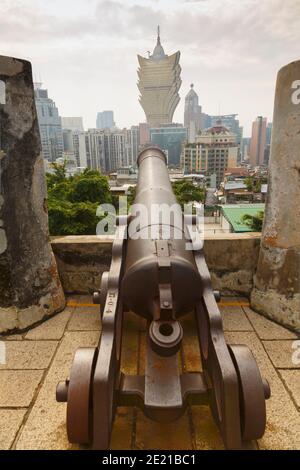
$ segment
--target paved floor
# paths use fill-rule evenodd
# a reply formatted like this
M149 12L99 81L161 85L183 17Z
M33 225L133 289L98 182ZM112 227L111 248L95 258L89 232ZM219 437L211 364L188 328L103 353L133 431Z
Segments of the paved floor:
M68 443L65 425L66 404L55 402L55 390L57 382L68 376L74 353L78 347L96 345L101 328L97 308L92 306L84 307L76 304L91 304L91 299L86 296L69 297L69 306L61 313L25 334L1 338L6 343L6 364L0 366L0 449L65 449L78 447ZM245 299L222 299L221 308L227 342L234 344L247 344L254 354L262 372L270 382L273 397L267 402L267 428L264 437L258 442L249 443L247 448L260 449L300 449L300 343L296 343L296 335L255 313L248 307ZM111 449L223 449L222 441L207 407L192 407L174 424L157 424L148 419L137 409L121 408L118 411L113 431ZM126 314L123 344L123 372L134 374L143 370L145 329L145 323L133 314ZM193 318L184 318L183 366L186 371L199 371L198 347Z

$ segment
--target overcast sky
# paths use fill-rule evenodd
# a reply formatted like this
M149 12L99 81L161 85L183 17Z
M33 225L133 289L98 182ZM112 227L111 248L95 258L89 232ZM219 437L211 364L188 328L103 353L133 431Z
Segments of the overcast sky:
M258 114L272 120L275 82L277 72L281 66L300 58L300 0L124 0L120 1L100 0L0 0L0 54L29 59L33 63L34 79L43 83L56 103L62 116L83 116L85 128L95 127L96 112L106 109L114 109L116 123L120 128L145 121L144 113L138 102L137 75L137 54L147 56L147 50L152 51L156 41L156 27L160 23L162 44L167 55L181 50L182 84L180 91L181 100L174 115L174 122L183 122L184 97L193 82L204 112L214 114L238 113L245 137L250 135L251 122Z

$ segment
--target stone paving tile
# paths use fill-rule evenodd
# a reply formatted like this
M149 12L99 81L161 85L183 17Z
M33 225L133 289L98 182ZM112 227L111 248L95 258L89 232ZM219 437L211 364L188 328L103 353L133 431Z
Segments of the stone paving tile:
M263 344L273 364L276 368L280 368L285 369L285 368L290 369L300 368L300 361L295 359L297 359L300 357L300 342L296 343L295 340L279 340L275 341L263 341Z
M28 407L33 399L36 390L43 377L43 371L37 370L0 370L0 407Z
M81 304L79 303L86 304L93 304L93 300L92 295L69 295L67 299L67 304L69 303L74 304L72 303L76 303ZM95 307L96 309L96 306Z
M0 409L0 450L7 450L11 447L19 429L22 423L22 421L27 410L25 409L11 410L13 409Z
M0 364L0 370L5 369L23 369L21 370L30 369L30 370L37 369L46 369L49 365L57 346L58 342L56 341L9 341L5 343L6 345L6 364Z
M100 313L99 308L91 307L76 307L68 324L66 328L70 331L91 331L95 330L96 331L101 329Z
M184 334L182 342L182 346L184 363L184 370L187 372L197 372L202 370L201 360L200 355L199 343L197 331L197 327L195 317L193 313L191 313L184 316L181 320L181 324L183 328Z
M222 296L220 301L219 304L220 307L225 305L226 304L232 303L236 305L240 303L247 304L249 304L249 299L248 299L245 297L239 296L241 297L223 296Z
M262 375L268 380L271 388L271 398L266 402L267 406L267 425L265 434L258 442L259 448L262 449L278 450L299 449L300 445L300 416L285 387L279 377L260 341L254 332L227 332L225 335L228 342L232 344L245 344L250 348L256 359Z
M18 439L16 449L63 449L78 448L78 445L73 445L68 442L66 431L66 403L56 403L55 392L57 383L69 376L71 366L75 352L80 347L92 347L96 346L100 332L87 331L89 332L66 332L62 341L57 351L53 361L33 407Z
M140 450L161 449L176 450L189 449L193 448L188 415L187 413L174 422L168 423L159 423L147 418L139 409L137 412L136 433L135 448Z
M293 398L299 409L300 409L300 370L281 370L279 369L278 371L287 387L293 397ZM299 449L300 447L300 441L299 443Z
M254 328L260 339L271 340L286 339L290 339L297 338L297 335L289 330L271 321L262 315L255 312L251 309L247 307L242 307Z
M224 449L224 445L221 436L217 427L212 417L211 412L208 406L192 406L191 409L194 432L195 433L196 449L201 450L219 450Z
M55 402L55 391L57 382L68 376L75 351L78 347L95 346L98 340L100 325L98 307L76 307L66 330L25 424L21 428L16 445L16 449L77 449L79 446L68 443L66 432L66 404ZM241 307L222 306L225 327L232 330L225 333L228 340L237 344L248 344L256 357L262 371L271 384L272 397L267 403L268 420L266 433L259 443L261 449L295 449L300 447L300 419L298 411L291 398L290 393L299 406L298 370L280 370L281 381L262 344L253 330L245 314L240 315ZM196 449L224 449L222 440L208 407L191 407L177 422L164 424L155 422L144 416L142 412L134 408L120 407L117 411L111 439L111 449ZM28 407L42 378L43 371L33 370L0 370L0 407ZM121 370L128 374L144 373L145 351L145 329L146 321L131 313L126 313L124 320ZM184 371L200 370L198 341L195 322L192 316L187 316L181 319L185 333L183 344ZM38 343L58 343L54 341L43 341L50 339L48 335L57 335L54 339L60 339L69 319L57 320L62 313L42 325L26 334L26 341L21 342L16 339L11 348L25 344ZM2 445L0 430L0 445L10 446L23 419L25 410L0 410L0 422L3 411L21 411L20 420L14 425L14 418L10 419L13 429L10 436ZM267 330L265 325L261 331L261 324L247 312L248 317L257 332ZM73 302L91 303L91 296L72 296ZM248 299L236 298L222 298L223 302L240 302ZM257 443L245 443L244 449L257 449ZM46 324L56 319L57 324L47 327ZM276 329L278 335L284 334ZM236 308L240 313L235 315ZM25 355L29 356L27 349ZM275 341L271 343L282 343Z
M141 325L141 319L131 312L127 312L124 316L123 325L122 349L121 356L121 368L123 373L128 374L137 374L138 361L139 357L139 333Z
M220 309L222 317L223 327L224 331L253 331L253 327L251 325L242 308L238 306L221 306Z
M44 322L40 325L35 328L31 329L25 336L25 340L58 340L62 338L66 325L70 317L73 310L72 308L66 308L64 311L58 314Z
M0 336L0 341L22 341L24 338L24 334L12 334L14 335Z
M121 369L124 374L136 375L138 372L138 368L139 360L143 360L140 356L139 348L140 344L139 337L139 332L143 327L144 321L131 312L127 312L124 316L123 325L122 351L121 354ZM135 418L135 410L131 407L120 407L117 410L112 432L110 448L114 450L121 449L131 449L132 435Z
M110 450L130 450L132 441L132 433L135 417L133 408L119 407L117 410L114 424L111 437Z

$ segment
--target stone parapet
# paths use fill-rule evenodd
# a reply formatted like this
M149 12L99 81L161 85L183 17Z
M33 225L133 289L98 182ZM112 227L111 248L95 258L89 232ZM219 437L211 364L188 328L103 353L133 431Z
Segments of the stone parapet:
M249 296L253 285L253 277L257 264L260 240L260 233L254 233L238 234L230 233L212 237L207 235L204 245L205 255L212 278L214 288L221 290L223 295L244 295ZM52 238L52 246L56 259L61 280L65 293L80 294L89 294L100 287L100 281L103 272L109 269L111 258L112 239L102 236L66 236Z

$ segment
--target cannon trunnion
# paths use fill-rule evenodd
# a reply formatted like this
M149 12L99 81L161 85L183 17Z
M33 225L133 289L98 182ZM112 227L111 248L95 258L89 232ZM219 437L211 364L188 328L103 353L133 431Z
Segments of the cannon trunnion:
M195 218L191 216L184 217L173 193L168 174L165 155L159 148L148 147L138 157L139 175L136 196L131 215L119 217L112 252L110 272L103 273L100 292L94 295L95 302L100 304L102 323L102 332L97 348L81 348L76 352L69 379L57 385L57 401L67 401L67 432L70 443L91 444L94 449L109 449L110 438L117 406L139 406L149 418L162 422L174 421L183 414L187 406L208 404L227 448L240 449L242 442L260 438L264 433L266 422L265 400L271 395L267 381L261 377L257 364L250 350L245 345L231 346L226 344L223 331L221 316L216 300L218 296L212 289L210 276L201 246L192 245L194 249L187 249L187 244L192 244ZM120 369L123 312L129 310L147 319L147 340L145 374L134 376L123 374ZM183 334L179 318L186 314L195 315L201 356L202 372L181 373L178 360ZM158 210L161 205L171 209L169 218L161 217Z

